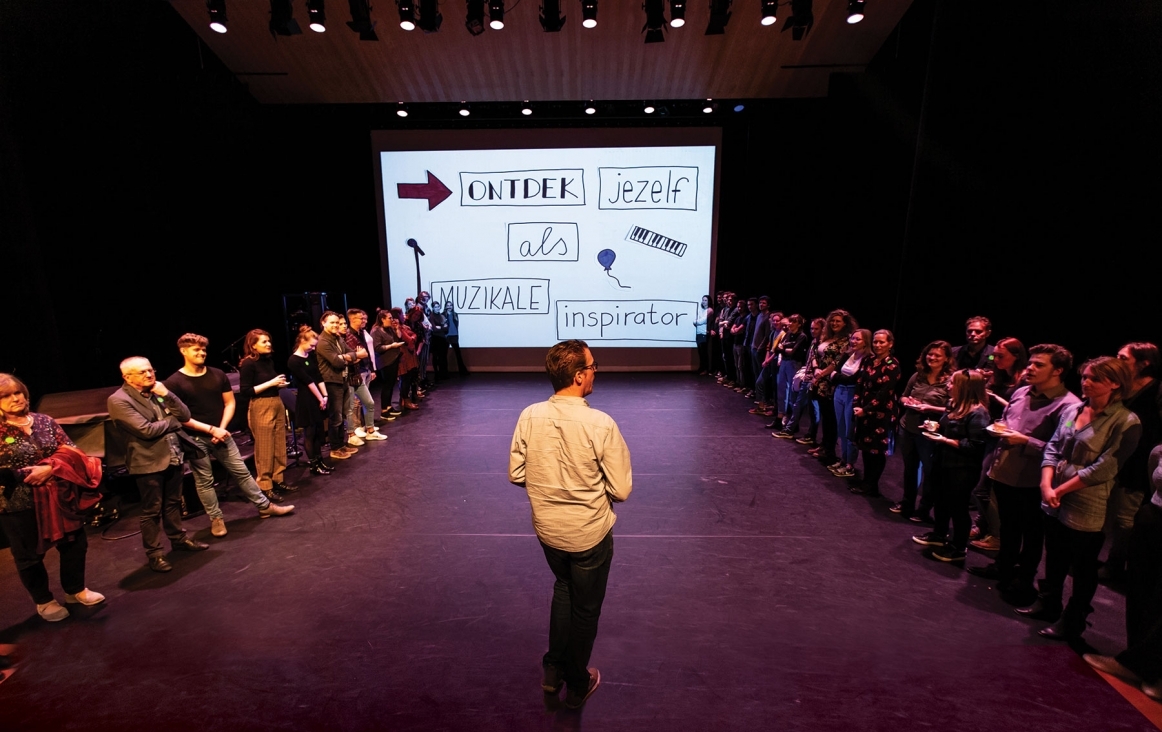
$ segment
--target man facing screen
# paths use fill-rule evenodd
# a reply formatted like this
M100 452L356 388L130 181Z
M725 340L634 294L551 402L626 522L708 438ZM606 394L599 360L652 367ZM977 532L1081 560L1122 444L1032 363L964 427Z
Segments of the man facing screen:
M597 668L587 668L596 634L613 553L612 527L616 519L610 503L625 501L633 488L629 449L612 417L590 407L584 398L592 392L598 364L584 341L568 339L552 347L546 357L546 368L555 392L549 400L528 406L520 415L510 448L510 482L525 488L531 503L533 524L555 581L550 618L549 649L543 658L543 690L558 695L563 683L568 687L565 705L578 709L598 688L601 676Z

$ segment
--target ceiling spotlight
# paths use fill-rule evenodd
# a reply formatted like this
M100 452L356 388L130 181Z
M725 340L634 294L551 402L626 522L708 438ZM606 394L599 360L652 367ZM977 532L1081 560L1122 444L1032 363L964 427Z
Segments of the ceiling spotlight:
M643 9L646 13L646 22L642 30L645 34L645 43L665 42L663 29L665 24L664 7L664 0L644 0Z
M745 106L741 103L734 106L733 111L737 113L744 111L745 107Z
M525 100L524 104L521 111L523 116L528 116L532 115L533 111L529 104L528 100Z
M724 34L725 27L729 21L731 13L731 0L710 0L710 16L705 35L713 35Z
M592 29L597 26L597 0L581 0L583 21L582 22L583 27Z
M586 105L584 110L587 115L593 115L597 111L592 100Z
M562 28L566 20L565 16L561 15L560 0L542 0L540 20L542 27L545 32L559 32Z
M227 21L226 4L225 0L208 0L207 5L207 9L210 19L209 27L215 32L222 34L227 33Z
M397 116L405 119L408 115L408 111L406 105L401 102L398 105L396 112Z
M412 0L397 0L397 5L400 19L399 23L401 28L406 31L414 30L416 26L415 19L415 9ZM356 0L352 0L353 9Z
M370 6L367 0L349 0L349 6L352 20L346 24L353 31L358 33L361 41L379 41L374 29L376 24L370 18Z
M270 20L268 26L272 35L288 36L302 33L301 29L294 18L290 0L270 0Z
M651 104L647 103L643 108L643 112L646 114L653 114L655 111L655 107Z
M420 29L426 33L433 33L438 31L442 23L442 15L439 11L438 4L438 0L419 0L419 17L416 24Z
M712 113L717 106L712 102L712 99L707 99L706 103L702 109L702 113L708 114Z
M504 28L504 24L503 20L504 14L504 0L489 0L489 19L490 17L489 27L494 30L500 30Z
M858 23L864 19L864 10L865 0L848 0L848 12L847 23L852 24Z
M805 37L813 24L813 5L812 0L791 0L792 15L788 18L781 31L791 28L793 41L800 41Z
M467 12L465 25L470 34L474 36L478 36L484 32L483 17L484 19L484 0L467 0Z
M773 25L777 19L777 0L761 0L762 11L761 24L765 26Z
M685 22L684 15L686 7L686 0L670 0L670 17L671 15L670 26L676 28L684 26Z
M463 117L468 117L470 114L470 110L468 105L466 102L462 102L458 114Z
M321 34L326 30L325 23L326 21L324 0L307 0L307 6L309 25L310 29Z

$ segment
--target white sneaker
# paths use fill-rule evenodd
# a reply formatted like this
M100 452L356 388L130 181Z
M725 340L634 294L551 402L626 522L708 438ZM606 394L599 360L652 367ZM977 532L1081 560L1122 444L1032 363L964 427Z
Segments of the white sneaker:
M348 437L347 444L356 447L364 445L364 440L360 439L357 435L353 434Z
M74 594L66 594L66 603L78 603L89 606L98 604L106 600L104 595L85 588L81 592Z
M364 438L368 435L363 427L359 427L354 430L354 435L360 438Z
M37 604L37 612L43 619L49 622L59 622L69 617L69 612L54 599L45 604Z
M389 438L380 432L376 431L368 433L365 438L366 440L379 441L386 440Z

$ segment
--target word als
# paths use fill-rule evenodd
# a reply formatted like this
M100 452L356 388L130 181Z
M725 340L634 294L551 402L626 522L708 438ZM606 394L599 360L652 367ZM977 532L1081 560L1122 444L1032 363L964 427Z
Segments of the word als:
M579 261L579 228L577 223L547 222L508 223L507 239L508 261Z

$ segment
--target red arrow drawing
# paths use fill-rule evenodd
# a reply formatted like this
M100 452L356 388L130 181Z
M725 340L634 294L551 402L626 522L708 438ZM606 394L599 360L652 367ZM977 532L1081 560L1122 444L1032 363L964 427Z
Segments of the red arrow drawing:
M427 175L427 183L410 184L402 183L397 184L397 194L400 199L427 199L429 211L433 209L450 196L452 192L437 178L430 171L426 171Z

